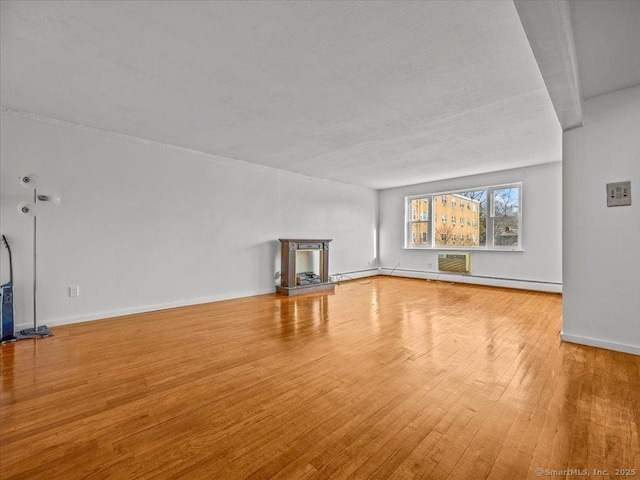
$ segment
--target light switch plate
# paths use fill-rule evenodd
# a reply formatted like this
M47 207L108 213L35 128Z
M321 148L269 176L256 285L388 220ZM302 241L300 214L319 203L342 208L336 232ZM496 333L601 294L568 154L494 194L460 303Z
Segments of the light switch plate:
M621 182L607 183L607 207L618 206L622 206L631 205L631 190L630 181L625 181Z

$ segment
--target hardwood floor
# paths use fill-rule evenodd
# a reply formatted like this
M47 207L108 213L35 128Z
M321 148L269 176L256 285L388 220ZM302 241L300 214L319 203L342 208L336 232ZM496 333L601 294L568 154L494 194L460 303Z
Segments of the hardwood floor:
M294 297L266 295L54 328L56 337L1 346L2 365L0 475L2 479L151 478L220 479L248 478L319 479L331 478L536 479L535 469L588 469L593 478L617 478L615 469L637 469L629 478L640 478L640 357L560 342L561 299L559 295L376 276L369 284L348 283L339 285L335 294ZM594 477L592 469L609 470L607 477ZM552 478L579 478L566 474Z

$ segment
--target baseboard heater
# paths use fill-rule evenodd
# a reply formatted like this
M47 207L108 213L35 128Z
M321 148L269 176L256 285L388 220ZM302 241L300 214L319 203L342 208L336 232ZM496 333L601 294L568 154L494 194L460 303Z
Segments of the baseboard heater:
M444 272L471 273L471 257L470 253L452 253L442 252L438 254L438 270Z

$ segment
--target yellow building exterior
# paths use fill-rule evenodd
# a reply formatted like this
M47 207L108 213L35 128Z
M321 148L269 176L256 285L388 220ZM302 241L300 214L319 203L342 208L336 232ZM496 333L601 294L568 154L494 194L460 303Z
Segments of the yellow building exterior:
M411 246L427 246L431 243L429 239L429 222L434 221L433 232L434 240L432 245L439 246L480 247L480 214L481 207L480 202L458 194L432 195L433 200L434 218L431 218L428 198L416 198L411 200L411 240Z

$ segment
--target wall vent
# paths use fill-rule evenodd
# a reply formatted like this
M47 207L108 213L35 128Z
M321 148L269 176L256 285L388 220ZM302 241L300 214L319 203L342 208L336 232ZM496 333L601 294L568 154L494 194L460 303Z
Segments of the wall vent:
M470 253L438 253L438 270L440 271L462 273L470 273Z

